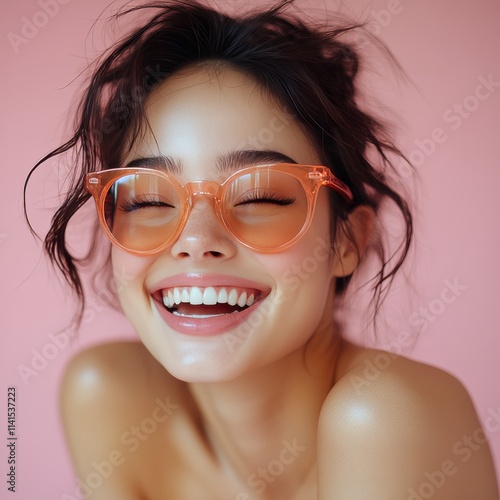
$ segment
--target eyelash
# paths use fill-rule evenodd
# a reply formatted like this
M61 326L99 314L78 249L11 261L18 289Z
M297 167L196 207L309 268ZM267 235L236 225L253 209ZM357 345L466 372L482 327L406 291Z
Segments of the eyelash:
M164 207L173 208L173 206L155 199L149 199L146 198L142 199L133 199L123 200L118 207L119 210L126 212L131 212L142 208L149 207Z
M291 197L282 197L274 193L269 194L265 193L253 192L243 200L237 203L235 206L247 205L261 203L273 204L281 206L285 206L293 204L295 202L295 198ZM153 207L164 207L173 208L173 206L155 199L147 199L146 197L142 199L129 199L122 201L117 208L124 212L129 213L142 208Z
M275 193L271 194L255 192L251 192L246 199L237 203L236 206L255 203L265 203L276 204L282 206L290 205L295 202L295 198L289 197L281 197Z

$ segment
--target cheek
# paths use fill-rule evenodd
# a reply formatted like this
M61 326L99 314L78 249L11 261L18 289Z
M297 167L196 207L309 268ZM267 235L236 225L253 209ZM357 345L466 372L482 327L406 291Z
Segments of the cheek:
M115 282L117 294L125 314L128 316L132 313L133 305L141 302L139 295L144 295L144 284L147 271L151 266L153 258L147 257L140 257L134 256L120 249L113 247L111 255L111 260L113 275Z
M279 300L287 306L282 309L291 308L289 311L300 311L310 318L315 315L321 314L325 306L325 301L328 296L333 277L334 261L334 256L331 246L330 219L327 200L319 200L326 203L319 203L312 223L304 237L288 250L279 254L264 256L259 256L262 266L268 269L274 278L279 296Z
M279 270L276 277L278 285L284 294L294 299L300 298L304 301L310 303L318 298L318 294L322 294L329 289L332 279L332 259L329 244L329 239L319 234L316 238L300 246L299 251L294 255L282 255L275 269Z
M334 256L332 248L331 227L331 219L326 190L322 190L319 194L314 214L310 225L305 235L287 252L282 255L280 261L283 268L283 275L288 276L291 274L297 275L302 280L307 282L310 278L330 281L332 276L330 270L333 269L333 262Z
M323 302L321 298L327 295L333 278L334 260L334 254L332 248L330 213L326 189L320 194L312 222L306 234L293 249L292 255L284 257L283 262L286 267L282 274L284 286L300 298L302 302L315 305Z

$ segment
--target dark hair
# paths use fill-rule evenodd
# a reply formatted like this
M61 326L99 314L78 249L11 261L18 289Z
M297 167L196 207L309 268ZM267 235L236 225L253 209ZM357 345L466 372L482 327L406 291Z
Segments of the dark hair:
M122 158L144 127L144 101L152 89L181 68L203 63L227 64L246 73L283 106L304 129L317 147L323 163L351 188L355 202L348 207L339 195L331 195L333 219L332 236L340 223L348 232L345 220L348 211L359 205L368 205L378 212L383 201L392 201L401 214L404 226L400 245L389 258L381 230L377 232L371 246L380 261L380 267L373 281L373 305L376 313L388 287L407 255L412 237L412 217L407 203L388 181L396 173L389 157L395 155L405 158L390 139L380 121L360 108L358 101L357 78L360 60L354 46L341 40L361 27L357 25L334 27L312 26L287 11L294 0L282 0L271 8L238 16L228 16L194 0L154 2L119 12L116 18L150 9L154 10L152 17L117 44L98 60L90 82L78 108L75 131L70 140L47 155L34 166L25 183L40 164L58 155L72 151L75 164L69 179L70 185L65 200L56 212L44 243L47 254L80 298L80 319L85 303L79 268L90 261L98 251L96 236L85 258L77 258L67 249L66 236L67 224L90 197L82 185L86 172L119 166ZM344 291L351 277L337 280L337 293Z

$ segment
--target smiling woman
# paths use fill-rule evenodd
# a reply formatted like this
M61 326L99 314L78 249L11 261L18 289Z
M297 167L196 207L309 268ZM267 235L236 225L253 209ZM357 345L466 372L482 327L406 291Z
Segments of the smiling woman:
M96 499L264 500L327 500L428 498L427 473L432 479L434 499L498 499L495 475L486 439L459 471L444 465L458 436L474 435L480 426L469 396L456 380L440 370L396 356L360 391L367 363L378 363L382 352L356 346L345 339L333 315L354 274L370 253L379 256L373 300L376 310L386 288L405 260L412 239L412 217L406 201L391 184L389 156L400 152L386 137L382 125L358 107L356 82L359 60L356 51L341 38L355 26L325 28L306 24L290 13L291 0L255 13L232 18L196 1L174 1L135 7L118 15L130 16L152 8L152 17L112 48L97 66L82 101L73 138L42 160L73 150L78 154L72 186L54 217L45 244L48 253L84 302L78 262L68 250L64 234L72 217L93 195L102 232L111 243L106 265L117 279L126 269L128 284L116 288L121 307L142 342L106 344L84 351L71 361L65 375L61 398L66 434L85 496ZM382 216L385 203L397 207L403 222L399 255L384 255L386 233ZM95 244L88 259L98 258ZM299 267L306 272L290 274Z

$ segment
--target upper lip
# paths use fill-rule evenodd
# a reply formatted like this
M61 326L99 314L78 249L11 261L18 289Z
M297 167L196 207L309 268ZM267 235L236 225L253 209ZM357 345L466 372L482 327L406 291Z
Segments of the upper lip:
M233 287L253 289L260 291L260 299L271 291L271 287L260 282L255 281L237 276L214 273L191 272L174 275L163 279L155 283L148 288L151 295L156 294L162 290L175 287L198 287L202 288L207 287Z

